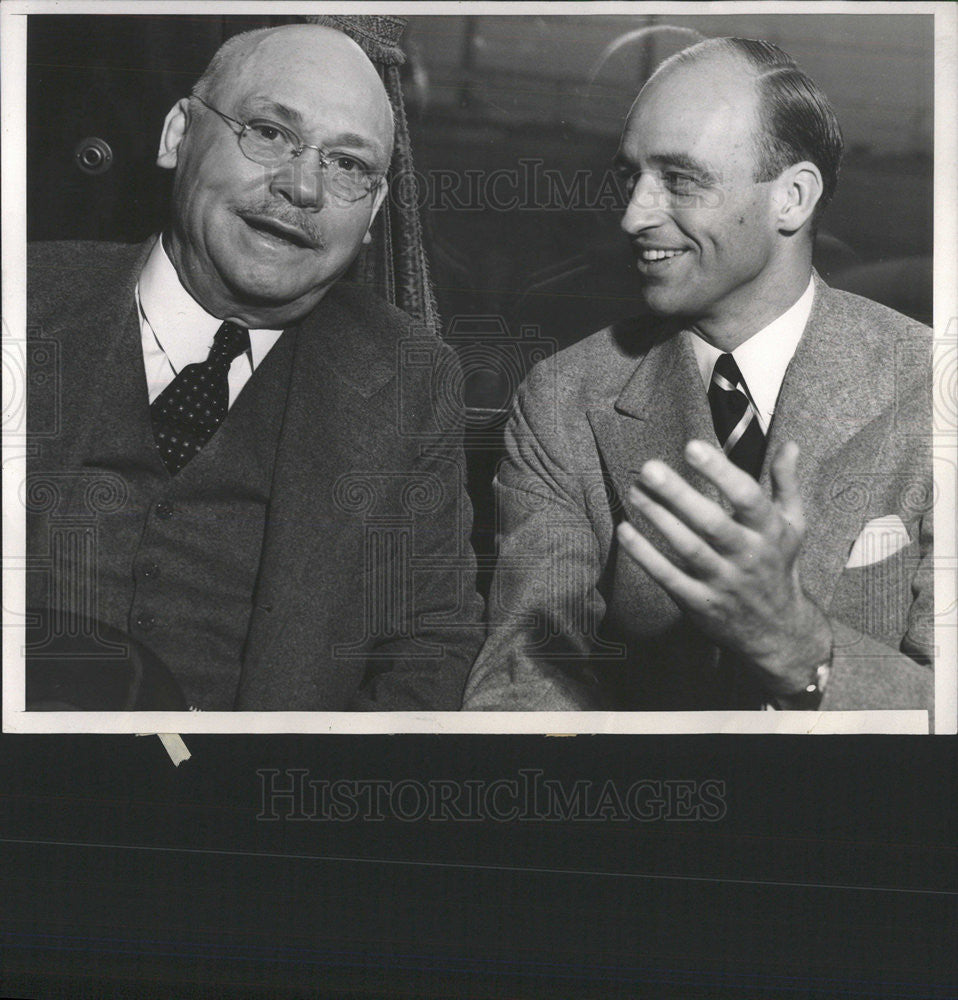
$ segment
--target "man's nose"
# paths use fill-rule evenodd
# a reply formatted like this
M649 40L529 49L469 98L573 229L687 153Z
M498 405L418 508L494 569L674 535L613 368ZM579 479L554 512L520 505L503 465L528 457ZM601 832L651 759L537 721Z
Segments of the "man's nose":
M308 210L317 211L323 206L325 199L325 160L320 152L312 147L306 147L301 154L274 171L270 183L271 193L287 201L294 206Z
M653 171L639 175L632 190L626 209L620 224L622 229L629 235L634 235L646 229L655 227L663 222L668 202L667 192L664 188L659 177Z

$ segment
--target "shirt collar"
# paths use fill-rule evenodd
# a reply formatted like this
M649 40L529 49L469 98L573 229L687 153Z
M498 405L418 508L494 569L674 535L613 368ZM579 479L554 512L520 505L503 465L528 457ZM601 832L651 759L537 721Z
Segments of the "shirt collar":
M749 338L731 353L737 364L758 412L763 431L768 430L787 368L796 350L810 315L814 298L814 280L810 279L806 289L795 303L775 320ZM706 391L710 385L712 372L717 359L723 352L690 330L684 334L689 338Z
M140 311L176 373L185 366L207 357L216 333L223 321L205 311L183 286L166 251L161 237L157 239L140 275L137 288L137 297ZM281 334L282 330L251 330L250 335L252 368L256 367Z

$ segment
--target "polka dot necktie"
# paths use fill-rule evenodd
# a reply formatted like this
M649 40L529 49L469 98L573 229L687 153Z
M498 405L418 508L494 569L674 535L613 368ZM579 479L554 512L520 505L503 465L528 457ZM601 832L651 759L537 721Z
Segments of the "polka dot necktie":
M226 417L229 401L228 373L232 361L250 347L248 330L226 321L217 332L207 360L185 366L150 406L155 439L162 458L171 475L175 475L194 457L212 436Z
M760 426L757 413L749 395L745 382L732 354L724 353L717 360L714 367L708 394L716 435L727 457L736 465L757 480L760 474L766 446L766 440Z

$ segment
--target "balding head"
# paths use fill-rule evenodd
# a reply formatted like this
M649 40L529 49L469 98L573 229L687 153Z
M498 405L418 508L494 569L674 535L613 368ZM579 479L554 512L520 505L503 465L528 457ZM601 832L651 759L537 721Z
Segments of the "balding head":
M706 40L681 51L663 62L648 82L697 63L707 70L710 65L729 69L733 78L754 89L757 98L754 140L757 160L756 181L773 180L787 167L804 160L814 163L821 173L824 188L815 212L820 213L830 201L837 186L843 151L843 138L837 117L827 97L787 53L772 43L763 40L723 37Z
M349 79L356 100L367 99L382 117L382 131L388 136L387 159L391 157L394 131L393 111L384 86L375 67L358 45L344 33L323 25L297 24L273 28L256 29L233 36L218 49L193 89L195 95L214 105L238 85L245 73L259 74L265 85L271 75L282 75L286 59L299 59L305 67L314 67L316 72L334 78Z
M393 125L389 99L376 69L355 42L336 30L306 23L250 32L231 39L217 52L191 98L181 99L166 118L157 163L175 171L172 224L165 243L184 287L213 315L254 328L280 328L305 315L354 261L387 192L386 174L392 153ZM262 140L279 140L280 157L262 156ZM348 190L341 182L348 173Z

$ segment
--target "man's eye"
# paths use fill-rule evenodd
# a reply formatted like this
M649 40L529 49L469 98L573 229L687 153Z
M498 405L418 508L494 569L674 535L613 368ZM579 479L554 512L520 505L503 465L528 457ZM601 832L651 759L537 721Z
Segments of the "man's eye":
M639 172L630 172L627 170L619 169L615 171L618 181L628 197L630 197L638 183L640 176Z
M333 164L343 173L359 175L367 172L364 164L360 161L352 157L345 155L333 155L332 160Z
M250 122L247 127L258 136L257 137L271 143L279 143L286 139L285 133L277 125L267 122Z
M679 194L690 193L695 185L695 179L689 175L675 172L667 172L662 175L666 185L671 191Z

